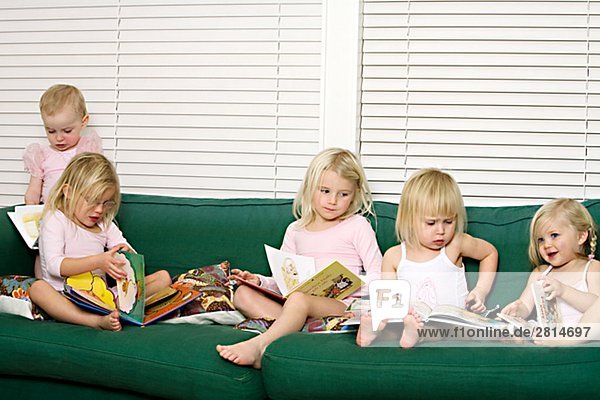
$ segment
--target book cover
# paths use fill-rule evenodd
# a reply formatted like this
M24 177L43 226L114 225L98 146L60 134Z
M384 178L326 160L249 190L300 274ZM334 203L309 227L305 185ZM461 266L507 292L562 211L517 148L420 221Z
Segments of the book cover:
M302 256L282 251L266 245L265 249L273 277L281 294L272 291L237 277L234 278L240 283L247 285L282 303L292 293L297 291L315 296L333 298L341 300L349 296L361 287L362 281L359 277L336 260L317 273L314 258Z
M116 287L108 288L105 281L102 277L89 272L82 274L68 277L65 282L63 294L74 303L88 310L104 314L108 314L118 308L121 319L136 325L144 326L154 322L164 317L194 300L200 296L200 292L182 283L176 283L146 299L145 294L145 269L143 255L127 252L119 252L116 256L126 261L124 268L127 273L127 278L117 281Z
M40 222L43 212L44 205L26 205L24 206L16 206L13 212L8 212L7 214L10 219L29 248L34 249L38 249L38 242Z
M557 299L548 300L542 285L544 281L538 280L531 283L531 288L537 315L537 321L540 326L545 327L552 325L558 324L562 322L560 311L557 303Z

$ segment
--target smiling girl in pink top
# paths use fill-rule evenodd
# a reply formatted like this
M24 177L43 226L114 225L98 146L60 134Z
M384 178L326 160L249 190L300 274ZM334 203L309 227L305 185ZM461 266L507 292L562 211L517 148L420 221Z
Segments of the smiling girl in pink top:
M369 280L379 275L382 258L374 232L369 222L363 215L372 213L372 199L363 169L356 157L349 151L333 147L317 154L310 164L301 187L294 201L294 213L297 220L287 227L281 250L315 258L317 270L321 270L333 261L338 260L355 273L366 272ZM218 345L217 350L221 357L236 364L260 368L265 348L276 339L300 330L308 317L317 317L342 315L346 307L345 303L337 299L312 296L297 292L291 294L283 306L247 286L239 286L234 297L236 308L249 318L264 317L277 319L272 326L264 333L249 340L232 345ZM233 274L251 282L276 289L271 278L233 269Z
M71 159L77 154L84 152L91 152L102 153L102 145L101 138L94 132L82 137L81 133L89 121L85 100L82 94L75 86L60 84L51 87L42 95L39 105L42 118L49 145L44 145L37 143L30 144L26 149L23 156L26 171L30 173L30 181L25 196L25 203L29 205L43 203L47 200L50 191Z

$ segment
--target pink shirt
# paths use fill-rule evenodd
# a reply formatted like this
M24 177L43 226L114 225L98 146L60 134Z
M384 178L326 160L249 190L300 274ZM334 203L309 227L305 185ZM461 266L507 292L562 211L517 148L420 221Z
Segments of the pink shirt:
M65 151L58 151L52 148L48 145L44 145L37 143L33 143L27 146L23 155L25 170L34 177L43 179L41 201L42 203L46 201L51 190L72 158L77 154L84 152L90 152L103 153L101 139L94 131L89 134L81 137L77 146Z
M65 277L61 276L60 268L62 261L66 258L77 258L99 254L119 244L127 243L121 232L112 221L106 230L100 223L101 233L94 233L80 227L65 216L62 212L57 210L44 216L41 226L39 245L42 275L43 279L49 283L57 290L62 291ZM92 271L97 275L105 276L104 272L100 269Z
M326 230L314 232L298 227L297 221L290 224L286 231L281 250L296 254L315 258L317 271L321 270L334 261L338 261L356 274L366 273L367 277L362 277L365 282L379 278L381 271L382 255L377 243L375 234L370 223L364 216L354 215ZM264 277L259 275L262 285L277 292L278 290L273 278ZM355 298L368 293L366 286L349 297Z

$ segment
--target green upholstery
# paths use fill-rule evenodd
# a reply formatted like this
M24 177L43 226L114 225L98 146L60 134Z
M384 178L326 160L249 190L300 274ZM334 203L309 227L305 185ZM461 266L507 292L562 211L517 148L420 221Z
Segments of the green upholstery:
M157 324L142 328L126 325L121 333L106 332L55 322L37 322L10 315L0 315L0 388L3 398L77 397L94 398L190 398L245 399L332 398L342 396L346 398L498 398L502 397L531 398L553 395L563 398L596 393L600 387L597 378L600 374L600 348L589 346L555 349L528 346L511 348L501 347L460 348L436 345L408 350L378 347L362 349L354 345L354 334L326 335L298 333L279 339L267 348L261 371L233 365L221 359L214 349L216 345L239 342L253 334L215 325ZM264 273L268 271L263 243L279 247L287 225L292 221L292 201L287 199L198 199L124 194L117 221L129 241L145 257L148 273L164 268L174 275L189 269L229 260L233 267ZM505 304L519 296L530 268L527 258L528 227L537 206L468 208L469 233L488 240L498 248L500 256L499 270L509 272L510 279L500 275L486 304ZM35 253L26 247L5 214L12 208L0 209L0 274L32 274ZM372 220L382 252L395 244L395 221L397 206L390 203L376 202L377 219ZM585 202L596 220L600 221L600 200ZM467 261L470 283L476 279L476 264Z

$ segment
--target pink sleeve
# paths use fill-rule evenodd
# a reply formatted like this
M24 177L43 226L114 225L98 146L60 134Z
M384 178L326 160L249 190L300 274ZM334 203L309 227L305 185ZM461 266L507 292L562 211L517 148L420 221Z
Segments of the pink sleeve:
M296 232L296 228L297 222L292 222L294 223L289 224L286 230L280 250L290 253L297 254L296 246L295 242Z
M25 169L25 171L29 172L33 177L39 178L43 178L43 170L42 165L44 160L42 146L38 143L33 143L27 146L23 154L23 158Z
M82 136L79 143L77 147L77 153L86 152L103 153L102 140L94 130L86 135Z
M365 271L367 276L365 280L368 282L375 279L379 279L381 275L382 255L377 242L375 232L374 232L368 219L361 217L359 225L355 232L355 247L363 263L363 268Z
M50 277L54 280L62 280L61 269L61 265L65 258L65 227L63 223L57 216L56 213L48 214L43 219L41 224L40 241L40 252L45 261L45 267Z
M107 248L110 249L115 246L121 244L126 244L131 247L124 237L122 233L118 227L112 221L106 230L107 240Z

